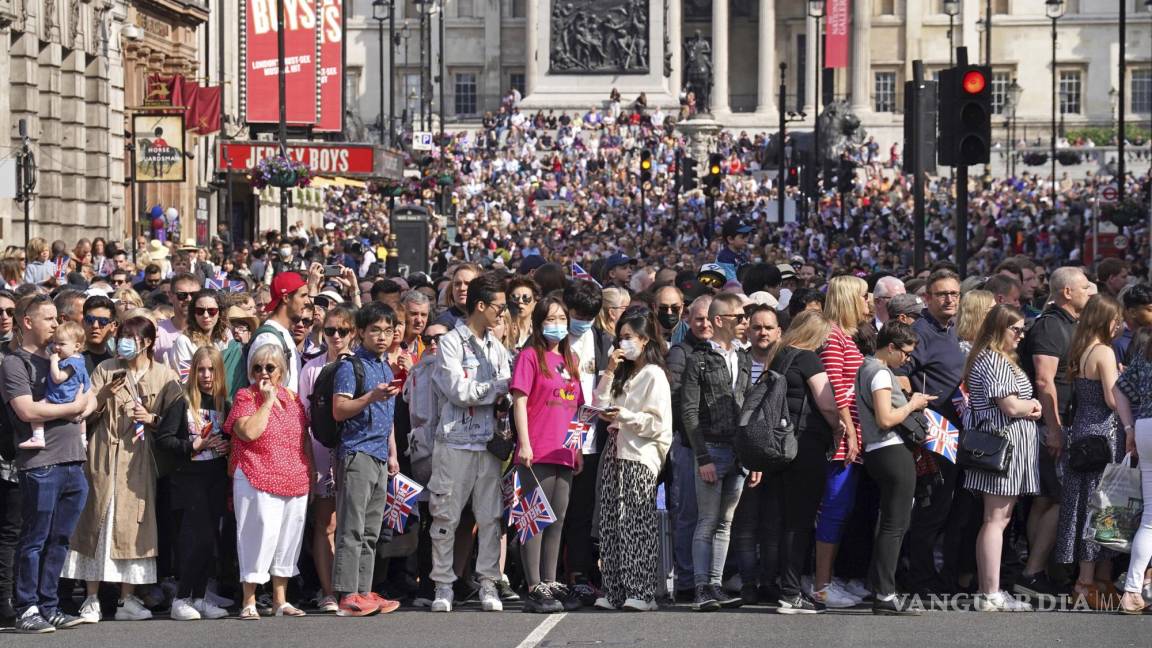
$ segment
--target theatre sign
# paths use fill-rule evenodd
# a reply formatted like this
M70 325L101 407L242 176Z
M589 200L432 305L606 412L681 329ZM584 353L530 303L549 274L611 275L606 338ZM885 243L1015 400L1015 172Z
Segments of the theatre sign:
M396 152L370 145L335 143L302 142L289 144L286 149L289 158L306 164L315 175L399 179L403 176L404 163L402 155ZM277 143L246 141L224 141L218 148L218 169L230 172L243 172L257 165L262 159L279 155L280 147Z

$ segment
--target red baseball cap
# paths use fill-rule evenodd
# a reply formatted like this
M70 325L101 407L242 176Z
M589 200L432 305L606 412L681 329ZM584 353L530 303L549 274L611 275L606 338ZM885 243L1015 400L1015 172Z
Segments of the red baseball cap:
M275 311L284 297L291 294L307 284L307 283L297 272L285 272L276 275L273 280L271 286L271 300L266 306L264 310L268 313Z

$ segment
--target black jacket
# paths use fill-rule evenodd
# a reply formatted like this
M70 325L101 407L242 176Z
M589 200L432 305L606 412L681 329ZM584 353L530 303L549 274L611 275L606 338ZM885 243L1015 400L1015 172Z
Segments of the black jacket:
M724 357L712 347L711 342L704 342L697 345L690 356L684 371L681 391L684 432L696 454L698 465L704 465L712 462L705 443L731 443L736 430L742 405L751 380L751 359L747 352L740 350L736 351L738 360L738 374L733 388L732 376Z
M674 439L681 441L681 445L688 445L684 435L682 412L681 394L683 375L689 357L694 349L700 342L689 329L681 342L670 347L666 357L667 376L670 384Z
M594 361L596 373L597 384L607 367L614 343L614 335L594 325L591 330L594 346ZM596 435L596 448L604 448L607 439L608 423L601 419L597 419L595 435ZM585 395L585 401L591 402L591 395Z

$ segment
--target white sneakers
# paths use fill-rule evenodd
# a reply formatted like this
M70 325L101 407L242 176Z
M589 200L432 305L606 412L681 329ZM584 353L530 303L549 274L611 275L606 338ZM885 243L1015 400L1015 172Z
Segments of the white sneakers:
M837 582L833 581L827 585L821 590L815 590L810 582L805 582L803 589L814 601L824 604L827 608L850 608L858 605L863 601L841 587Z
M120 603L115 614L115 620L120 621L138 621L147 620L152 618L152 612L145 606L141 600L134 595L127 595Z
M318 611L325 613L335 613L339 611L339 603L334 595L326 595L321 598L318 603L317 606Z
M837 584L839 588L856 598L862 601L872 594L865 584L861 580L855 579L843 580L835 578L833 582Z
M627 598L623 604L621 609L633 612L643 612L656 611L659 609L659 605L654 601L648 601L632 598Z
M479 597L483 611L503 611L503 606L498 591L494 582L488 579L483 579L481 582Z
M432 612L451 612L453 607L454 597L454 592L451 584L437 584L435 590L435 597L430 608Z
M170 610L170 615L171 619L181 621L200 620L201 616L199 612L193 605L191 599L178 599L173 599Z
M1015 599L1005 591L1001 591L988 594L978 593L974 598L974 606L977 611L986 612L1025 612L1032 611L1032 607L1028 602Z
M99 623L102 618L102 610L97 596L93 595L87 597L82 604L79 610L79 616L84 623L93 624Z

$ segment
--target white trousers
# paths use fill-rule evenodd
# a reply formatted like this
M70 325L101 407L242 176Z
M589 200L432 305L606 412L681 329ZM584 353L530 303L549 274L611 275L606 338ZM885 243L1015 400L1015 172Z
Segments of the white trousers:
M257 490L248 480L241 470L237 468L233 481L235 514L237 526L237 548L241 582L261 584L270 581L270 576L293 577L299 573L297 564L301 550L307 511L308 496L284 497Z

